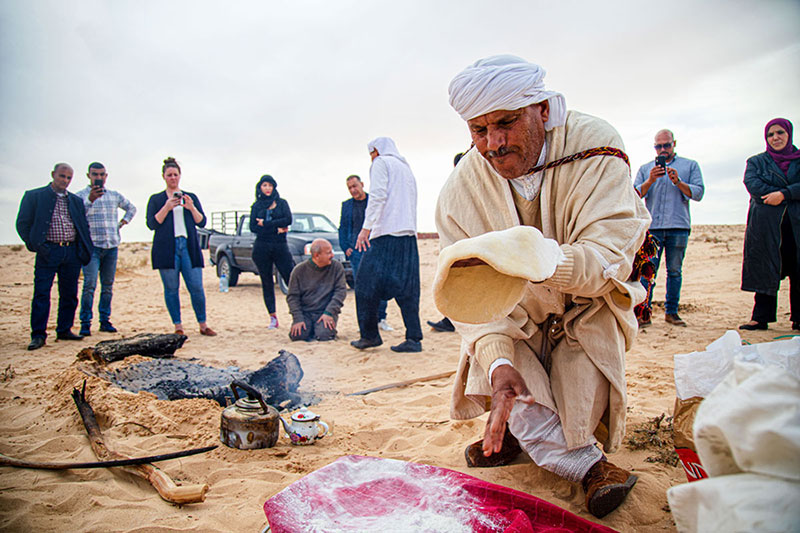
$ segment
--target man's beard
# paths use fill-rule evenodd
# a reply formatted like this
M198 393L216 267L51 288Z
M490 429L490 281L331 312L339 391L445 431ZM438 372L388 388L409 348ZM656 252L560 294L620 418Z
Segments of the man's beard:
M502 146L496 151L492 150L488 150L485 154L487 159L489 159L500 156L503 156L511 152L510 151L506 146Z

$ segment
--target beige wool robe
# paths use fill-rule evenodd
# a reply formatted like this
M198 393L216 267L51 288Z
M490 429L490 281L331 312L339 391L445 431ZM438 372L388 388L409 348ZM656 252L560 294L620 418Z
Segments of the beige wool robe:
M539 199L543 236L557 241L566 259L559 264L553 276L541 283L528 282L521 300L507 317L483 325L456 323L462 338L461 356L452 397L451 415L455 420L479 416L490 407L491 387L486 373L494 359L508 357L524 378L536 401L559 414L569 449L586 445L603 421L609 433L596 432L607 452L614 452L624 437L626 408L625 355L638 332L633 307L646 296L639 282L628 282L634 256L641 245L650 222L650 215L632 185L628 164L615 156L597 156L545 170ZM440 193L436 210L436 222L442 248L459 240L521 225L510 183L495 172L476 149L470 149L453 172ZM565 125L546 132L548 162L591 148L606 146L624 149L620 136L606 121L570 110ZM541 344L540 326L550 313L563 314L568 295L574 305L563 317L565 335L552 352L552 368L548 376L537 357ZM481 305L481 286L475 286L475 305Z

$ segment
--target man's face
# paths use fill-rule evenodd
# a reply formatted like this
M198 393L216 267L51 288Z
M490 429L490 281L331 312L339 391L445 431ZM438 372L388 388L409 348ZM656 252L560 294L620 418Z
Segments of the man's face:
M365 196L363 188L363 184L358 178L352 178L347 181L347 187L352 197L356 200L362 200Z
M73 177L73 169L67 165L59 165L56 169L51 172L52 182L52 186L55 191L61 193L66 191Z
M87 176L90 182L90 186L94 186L96 180L102 180L102 184L101 187L105 187L105 183L108 176L105 168L90 168L87 174Z
M549 117L549 103L543 102L512 111L504 110L494 111L467 121L474 144L481 154L503 178L512 179L525 175L538 161L545 138L544 124Z
M655 143L654 147L658 156L665 156L668 162L672 160L674 156L675 142L671 134L665 132L661 132L655 136Z
M316 265L321 268L325 267L331 264L334 256L332 245L328 242L324 242L321 246L320 252L313 257L313 259Z
M370 153L370 157L373 162L379 155L377 149L373 149Z

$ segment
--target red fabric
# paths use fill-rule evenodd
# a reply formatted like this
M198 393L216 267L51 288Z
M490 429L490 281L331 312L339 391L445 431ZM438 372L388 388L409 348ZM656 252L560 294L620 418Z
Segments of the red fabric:
M345 456L297 481L268 500L263 507L273 533L312 531L387 532L392 531L437 532L444 531L526 533L556 533L577 532L606 533L614 530L586 520L542 499L505 487L489 483L459 472L433 466L373 457Z

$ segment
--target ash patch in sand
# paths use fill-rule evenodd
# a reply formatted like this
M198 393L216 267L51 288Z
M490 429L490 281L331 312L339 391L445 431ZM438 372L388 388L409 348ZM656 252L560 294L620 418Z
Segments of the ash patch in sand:
M123 389L134 393L145 391L155 394L157 398L164 400L203 398L212 399L224 407L232 403L234 398L230 385L233 380L240 380L250 385L261 393L266 403L280 409L290 409L316 404L320 400L312 393L298 392L298 385L304 373L295 355L281 349L279 356L257 371L246 371L234 366L223 368L210 367L189 361L176 359L159 359L149 360L100 374L104 378Z
M646 457L645 462L666 464L670 466L677 466L679 459L674 449L673 432L673 418L663 413L661 415L645 421L633 428L633 435L627 438L626 447L631 450L643 450L654 451L656 454Z

